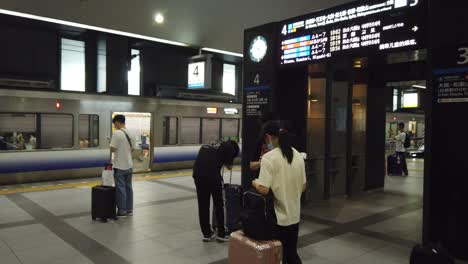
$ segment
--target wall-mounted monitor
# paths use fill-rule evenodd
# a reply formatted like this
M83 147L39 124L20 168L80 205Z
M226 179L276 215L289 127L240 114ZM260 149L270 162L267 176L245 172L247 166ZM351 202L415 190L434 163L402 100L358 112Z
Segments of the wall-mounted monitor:
M211 89L211 73L212 69L211 62L211 56L207 55L200 55L190 58L188 65L188 89Z
M278 30L279 38L278 48L280 65L304 63L312 63L319 60L340 56L360 56L377 53L393 52L397 50L408 50L423 47L425 33L424 12L424 1L418 0L362 0L291 19L281 22Z

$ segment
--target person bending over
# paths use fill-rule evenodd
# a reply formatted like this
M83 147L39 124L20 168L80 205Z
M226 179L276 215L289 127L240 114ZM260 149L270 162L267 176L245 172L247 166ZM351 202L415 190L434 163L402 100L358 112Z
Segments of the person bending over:
M225 242L229 240L229 237L226 233L224 222L224 205L222 192L223 184L223 179L221 174L221 170L223 166L230 170L232 169L233 161L239 152L239 145L234 141L229 141L223 142L219 145L205 145L201 147L195 162L193 169L193 176L197 192L199 215L199 221L204 242L208 242L215 239L220 242ZM210 224L210 201L211 197L213 198L214 208L218 225L216 226L217 234L215 234Z

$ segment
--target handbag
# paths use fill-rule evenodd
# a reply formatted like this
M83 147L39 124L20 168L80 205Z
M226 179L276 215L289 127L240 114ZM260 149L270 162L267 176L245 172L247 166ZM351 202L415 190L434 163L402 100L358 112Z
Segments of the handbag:
M101 175L102 181L102 185L104 186L115 187L114 173L113 169L112 164L108 163L110 164L106 164L103 170Z

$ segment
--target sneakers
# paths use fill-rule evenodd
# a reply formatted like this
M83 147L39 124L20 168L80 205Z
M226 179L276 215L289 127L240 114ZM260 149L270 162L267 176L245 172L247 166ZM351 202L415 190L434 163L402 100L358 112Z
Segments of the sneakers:
M226 235L222 236L217 236L216 239L218 242L228 242L230 241L230 237L229 235Z
M127 214L127 216L133 216L133 211L128 211Z
M214 233L212 233L211 236L206 237L205 235L202 239L203 242L209 242L213 241L216 237L216 234Z
M117 217L123 217L121 218L126 217L127 217L127 213L122 212L118 212L117 215Z

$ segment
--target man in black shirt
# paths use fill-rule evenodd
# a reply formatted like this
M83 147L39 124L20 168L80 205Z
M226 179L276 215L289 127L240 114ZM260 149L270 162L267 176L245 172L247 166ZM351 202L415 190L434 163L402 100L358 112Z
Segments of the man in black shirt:
M217 145L206 145L202 146L199 152L193 168L193 176L197 191L200 227L203 234L203 241L206 242L212 241L216 237L217 242L225 242L229 240L224 225L224 207L222 191L223 179L221 174L221 170L224 165L228 170L232 170L233 160L239 153L239 145L234 141L227 141ZM217 234L214 233L210 225L209 217L210 207L210 198L213 197L214 208L218 222L217 230Z

